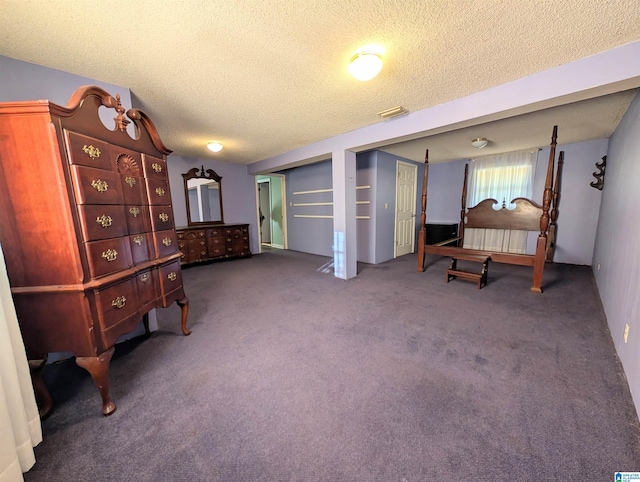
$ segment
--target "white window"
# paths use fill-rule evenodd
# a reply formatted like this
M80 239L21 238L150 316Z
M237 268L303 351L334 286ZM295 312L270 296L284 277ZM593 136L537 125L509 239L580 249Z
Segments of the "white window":
M499 203L493 207L499 210L504 202L507 209L516 207L510 203L514 198L521 197L531 199L534 176L538 150L527 150L482 157L471 161L470 168L469 181L467 197L467 207L473 207L483 200L493 198ZM527 232L514 230L478 229L467 229L465 233L464 247L473 249L496 250L505 252L526 253Z

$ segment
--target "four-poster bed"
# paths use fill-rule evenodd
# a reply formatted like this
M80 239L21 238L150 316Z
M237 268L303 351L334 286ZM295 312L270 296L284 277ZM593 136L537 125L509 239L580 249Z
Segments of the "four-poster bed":
M426 218L428 171L428 150L426 151L422 193L422 205L418 246L418 271L424 271L425 254L434 254L452 258L452 267L447 272L447 281L453 276L469 279L478 280L478 288L486 281L486 263L489 259L494 262L533 267L533 278L531 291L541 293L545 262L552 260L555 244L556 222L557 218L564 153L560 151L554 180L554 172L557 131L557 126L554 126L550 147L550 151L542 202L542 206L529 199L519 197L510 202L515 205L515 209L508 209L503 201L501 209L492 208L499 203L494 199L485 199L473 207L466 208L468 164L465 169L461 203L461 215L458 236L432 245L426 244ZM463 248L465 229L470 228L539 231L534 254L521 254L491 250L483 250ZM483 273L477 274L455 269L457 258L483 262Z

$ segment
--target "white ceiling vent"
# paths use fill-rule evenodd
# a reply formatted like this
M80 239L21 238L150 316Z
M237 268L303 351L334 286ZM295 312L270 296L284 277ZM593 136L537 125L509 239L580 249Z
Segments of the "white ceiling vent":
M399 106L379 112L377 115L384 119L386 119L394 117L408 113L409 111L405 108L401 106Z

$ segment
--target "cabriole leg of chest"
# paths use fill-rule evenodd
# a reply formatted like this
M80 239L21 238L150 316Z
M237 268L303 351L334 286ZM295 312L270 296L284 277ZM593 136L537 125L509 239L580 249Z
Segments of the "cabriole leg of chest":
M96 357L76 357L76 364L89 372L93 380L99 391L103 401L102 410L103 415L107 416L112 414L116 409L116 404L110 399L109 392L109 378L108 380L109 364L115 350L113 346L111 348Z
M187 318L189 306L188 305L189 301L186 296L182 299L175 301L181 309L181 327L182 333L186 336L190 335L191 331L187 329Z
M28 360L32 381L37 403L39 408L39 413L42 420L50 414L52 407L52 399L42 377L42 370L47 362L46 358L41 360Z

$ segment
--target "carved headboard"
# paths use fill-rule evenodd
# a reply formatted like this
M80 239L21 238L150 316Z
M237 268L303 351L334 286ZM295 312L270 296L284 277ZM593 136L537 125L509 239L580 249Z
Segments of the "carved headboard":
M497 210L492 207L499 204L495 199L486 199L466 211L464 227L469 228L500 229L517 230L536 231L540 231L540 221L543 211L543 207L528 199L520 197L513 200L511 204L515 204L515 209L510 209L503 203L501 208Z

